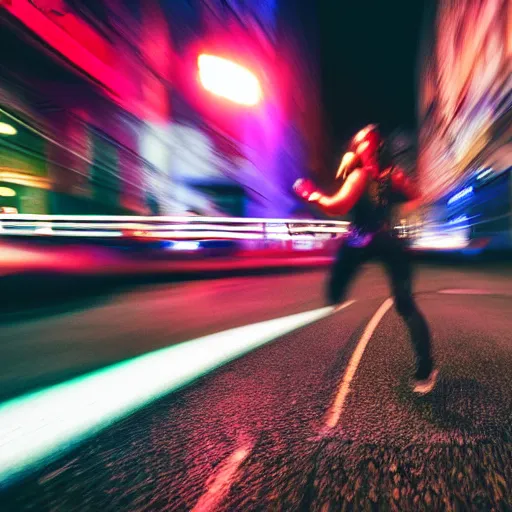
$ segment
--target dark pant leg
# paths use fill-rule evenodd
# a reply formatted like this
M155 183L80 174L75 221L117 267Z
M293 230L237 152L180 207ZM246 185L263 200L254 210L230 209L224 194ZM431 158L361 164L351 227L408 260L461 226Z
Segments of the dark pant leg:
M354 247L344 244L339 250L328 280L326 293L327 299L329 305L336 305L345 299L349 287L352 281L355 277L360 266L368 258L368 252L367 248Z
M376 248L389 276L395 303L396 310L406 323L417 358L417 378L425 378L429 375L432 368L431 339L429 328L424 316L418 308L414 299L412 288L413 273L410 258L402 241L389 234L382 234L376 242Z

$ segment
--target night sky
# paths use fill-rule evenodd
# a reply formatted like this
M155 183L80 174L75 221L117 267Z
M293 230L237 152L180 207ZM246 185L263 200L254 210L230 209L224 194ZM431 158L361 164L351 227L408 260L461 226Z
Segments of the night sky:
M326 124L334 151L361 127L370 122L380 123L384 132L399 127L414 130L416 126L416 81L418 48L421 36L425 0L318 0L322 90Z

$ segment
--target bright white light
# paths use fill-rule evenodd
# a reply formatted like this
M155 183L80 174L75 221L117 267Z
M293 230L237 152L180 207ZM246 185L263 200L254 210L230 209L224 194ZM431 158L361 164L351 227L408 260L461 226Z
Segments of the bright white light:
M247 69L231 61L216 56L201 54L198 59L199 77L204 88L213 94L222 97L239 104L247 106L254 106L258 104L261 99L262 93L260 83L254 74Z
M448 204L449 205L473 193L473 186L469 186L459 192L449 199Z
M3 197L12 197L16 196L16 191L10 188L6 187L0 187L0 196Z
M114 231L59 231L53 230L51 234L58 236L62 236L85 237L121 237L124 235L120 232Z
M464 215L457 217L457 218L450 221L449 222L448 224L450 225L457 224L464 222L468 220L468 217L465 215Z
M482 179L486 176L492 172L492 168L491 168L484 171L477 176L477 180L481 180Z
M178 242L173 242L170 247L175 250L195 250L199 248L200 247L200 243L199 242L189 241L176 241Z
M16 215L18 212L17 208L13 207L4 207L0 208L0 214L12 215Z
M264 234L242 233L232 233L228 232L224 233L217 231L195 231L191 232L179 231L151 231L146 235L147 237L171 239L195 239L199 238L220 239L247 240L251 239L254 240L261 240L265 238Z
M141 155L152 164L160 170L164 172L168 172L169 162L169 149L166 145L165 141L169 140L169 134L167 129L159 126L152 126L152 130L144 132L141 139L140 146Z
M48 226L44 227L42 227L35 230L34 233L40 235L53 235L54 233L52 227Z
M30 214L11 216L17 220L21 220L38 222L49 221L80 221L127 222L148 222L156 225L161 222L209 222L220 223L219 217L213 217L197 216L193 217L173 216L119 216L85 215L52 215ZM310 226L323 225L328 224L334 226L348 226L350 222L342 221L331 221L306 219L308 220L292 219L249 218L226 217L221 219L223 224L241 223L245 224L264 223L268 225L278 223L298 225L303 224Z
M298 239L300 240L295 239L294 241L293 239L293 248L296 250L311 250L315 248L315 240L307 239Z
M17 130L13 126L3 122L0 122L0 135L15 135L17 134Z
M0 407L0 484L35 466L43 464L73 447L78 442L111 425L114 421L124 417L143 406L193 381L212 370L285 334L325 317L333 312L334 308L327 307L228 330L168 347L40 391L5 402Z
M461 249L466 248L469 244L469 238L464 234L441 234L439 235L429 235L421 237L413 243L414 247L424 249L436 249L443 250L441 249L450 250Z

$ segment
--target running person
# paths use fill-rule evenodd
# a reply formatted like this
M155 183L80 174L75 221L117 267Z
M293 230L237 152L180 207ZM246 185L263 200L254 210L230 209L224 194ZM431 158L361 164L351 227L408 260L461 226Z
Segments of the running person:
M435 385L438 372L434 369L429 328L413 297L412 286L412 268L402 240L394 236L391 216L394 205L405 202L404 209L411 210L420 204L420 195L406 175L392 164L383 151L383 142L375 125L371 125L358 132L351 143L350 152L345 155L338 170L337 177L344 177L344 183L334 196L323 195L310 180L298 180L294 186L296 193L304 199L317 205L328 214L339 216L352 212L352 224L344 244L340 249L329 279L327 292L329 303L334 306L343 300L354 277L363 263L374 258L382 262L390 278L396 310L406 323L416 355L417 362L414 391L421 394L430 392Z

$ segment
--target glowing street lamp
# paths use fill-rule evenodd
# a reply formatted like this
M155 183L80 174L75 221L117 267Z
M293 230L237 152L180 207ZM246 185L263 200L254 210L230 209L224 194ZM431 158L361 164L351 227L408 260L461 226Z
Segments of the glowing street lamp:
M198 59L199 78L203 87L208 91L215 95L229 100L235 103L246 106L254 106L258 104L262 96L261 86L256 76L247 69L232 61L219 57L205 54L201 54Z
M0 135L15 135L17 134L17 130L13 126L6 123L0 122Z

